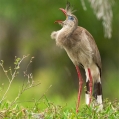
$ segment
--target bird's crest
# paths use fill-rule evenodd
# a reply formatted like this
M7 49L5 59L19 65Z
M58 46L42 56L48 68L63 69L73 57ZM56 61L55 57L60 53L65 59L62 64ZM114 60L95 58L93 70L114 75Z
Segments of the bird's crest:
M75 12L77 10L74 10L72 6L71 7L70 2L67 1L66 8L65 9L67 13L67 14L71 14Z

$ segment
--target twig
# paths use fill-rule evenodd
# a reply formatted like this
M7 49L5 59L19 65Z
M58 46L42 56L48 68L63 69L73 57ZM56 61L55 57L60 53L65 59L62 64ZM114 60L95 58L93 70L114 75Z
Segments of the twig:
M2 97L2 100L1 98L0 103L5 99L6 95L8 92L15 77L18 69L17 67L19 67L22 61L27 57L29 56L27 55L28 56L23 56L22 58L15 67L15 70L13 74L12 75L11 80L9 77L6 70L4 69L3 64L4 63L0 63L0 65L2 68L5 74L9 81L9 84L7 89Z

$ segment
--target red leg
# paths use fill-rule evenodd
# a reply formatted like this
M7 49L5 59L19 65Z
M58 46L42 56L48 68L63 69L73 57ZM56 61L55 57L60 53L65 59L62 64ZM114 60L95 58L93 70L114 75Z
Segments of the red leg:
M78 114L78 110L80 101L80 96L82 91L82 87L83 81L80 71L78 66L76 66L77 74L78 72L79 83L79 87L78 96L78 100L76 108L76 111Z
M93 82L91 72L89 68L88 68L89 80L89 87L90 93L89 91L90 95L90 97L89 106L91 102L92 90Z

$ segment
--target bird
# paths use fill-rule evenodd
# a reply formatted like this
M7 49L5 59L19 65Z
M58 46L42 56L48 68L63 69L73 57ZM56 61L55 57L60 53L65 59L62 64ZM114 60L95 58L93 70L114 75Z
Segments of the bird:
M76 111L78 114L79 110L80 98L81 96L83 81L80 70L80 66L84 68L85 73L86 77L86 82L85 101L86 105L90 105L91 101L92 101L92 97L94 97L95 101L99 108L99 110L101 110L103 109L103 105L102 87L101 79L102 71L101 56L95 41L92 35L84 28L80 26L78 26L78 19L74 14L73 15L74 11L72 7L69 2L68 2L65 9L61 8L58 8L65 14L66 18L63 22L63 20L56 20L55 23L59 23L60 24L62 28L61 29L57 31L53 31L51 34L51 38L56 40L56 45L64 49L72 62L75 66L78 76L79 81L78 100L76 106Z

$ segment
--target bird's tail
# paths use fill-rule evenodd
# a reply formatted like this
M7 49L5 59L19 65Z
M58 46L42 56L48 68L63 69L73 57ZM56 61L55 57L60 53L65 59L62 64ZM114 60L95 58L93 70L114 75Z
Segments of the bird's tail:
M103 106L102 101L103 100L102 87L101 80L97 80L99 81L94 82L93 91L93 95L96 100L97 104L98 106L99 104L99 110L102 110Z
M91 72L88 72L91 70L87 71L89 70L86 70L86 92L85 96L86 100L86 104L89 105L90 104L91 96L92 92L91 94L90 88L92 90L91 88L93 88L93 96L96 100L96 103L94 104L99 105L99 110L102 110L103 106L102 101L103 96L102 95L102 88L101 79L99 75L95 77L99 79L93 79L93 82L91 82L92 79L90 78L94 78L91 74Z

